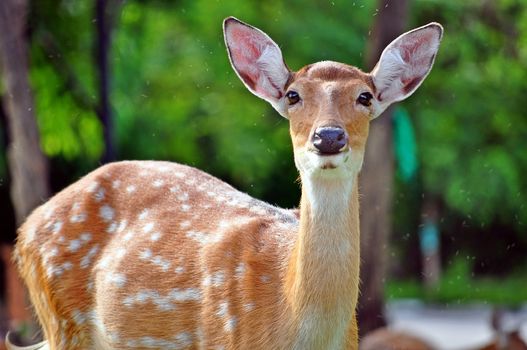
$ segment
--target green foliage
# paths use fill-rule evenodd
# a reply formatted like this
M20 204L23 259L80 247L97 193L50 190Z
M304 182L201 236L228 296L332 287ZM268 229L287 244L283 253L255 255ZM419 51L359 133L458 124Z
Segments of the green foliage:
M527 119L525 115L525 92L527 88L527 60L524 44L527 40L527 4L519 2L488 2L429 1L416 3L414 9L415 19L423 22L433 18L446 24L444 40L433 71L422 89L410 103L417 125L423 178L425 190L440 196L446 203L449 209L456 211L478 226L486 226L495 221L514 226L520 232L524 232L527 221L527 191L527 177L523 176L527 167Z
M49 157L60 157L70 161L81 159L93 167L103 151L102 129L94 109L96 101L95 97L94 76L95 69L92 62L93 28L91 20L92 12L88 2L54 1L33 1L30 22L33 27L30 76L35 98L35 109L41 136L42 149ZM76 80L71 83L70 78Z
M521 306L527 298L527 291L526 286L527 276L524 269L519 269L508 277L498 280L486 278L475 278L470 271L471 259L458 257L452 263L444 273L438 286L430 290L426 290L420 281L412 280L391 280L386 284L385 294L388 299L415 298L420 299L424 299L430 302L452 304L452 305L470 303L476 301L492 304L516 306Z

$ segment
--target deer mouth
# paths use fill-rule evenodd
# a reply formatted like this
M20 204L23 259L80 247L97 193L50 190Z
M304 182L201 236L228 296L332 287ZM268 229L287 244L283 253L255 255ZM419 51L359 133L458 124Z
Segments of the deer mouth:
M314 160L317 166L316 167L323 170L330 170L338 168L348 161L349 157L348 153L349 149L339 151L338 153L334 153L330 154L326 153L321 153L317 151L311 151L315 155Z
M325 164L321 166L321 169L325 170L330 169L335 169L338 167L332 163L327 163L329 164Z

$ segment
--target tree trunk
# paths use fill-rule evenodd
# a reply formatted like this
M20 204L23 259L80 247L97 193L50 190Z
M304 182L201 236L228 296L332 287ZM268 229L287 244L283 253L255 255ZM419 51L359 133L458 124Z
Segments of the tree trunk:
M11 142L8 151L8 159L12 183L11 188L11 195L16 214L17 225L21 224L29 213L38 205L49 196L48 177L48 167L46 159L41 151L39 143L39 133L34 114L34 104L28 77L28 50L27 39L25 35L27 4L27 0L1 0L0 5L0 59L2 63L2 76L5 89L4 104L6 108L10 138Z
M17 226L21 224L33 209L49 196L48 171L47 161L40 149L39 142L39 133L34 114L34 105L28 78L28 47L26 33L27 0L1 0L0 5L0 49L1 75L5 90L4 103L10 142L7 153L11 180L11 198L14 206ZM30 318L24 298L23 288L14 271L10 258L11 246L2 246L1 251L1 257L6 265L7 277L7 294L8 312L12 327L22 327Z
M384 309L384 287L386 264L386 259L388 255L388 239L391 229L391 214L394 168L392 132L392 116L393 108L389 108L379 118L372 122L368 142L366 149L364 165L360 177L360 183L362 196L361 203L361 291L358 310L360 333L362 335L385 325L383 313ZM368 54L368 65L370 69L374 66L383 50L389 43L404 31L407 22L408 8L408 0L379 0L379 9L374 26L372 41Z
M105 150L101 160L102 164L116 160L116 153L113 138L113 124L110 100L110 66L109 61L110 53L112 28L117 14L122 4L121 0L96 0L95 9L96 26L95 59L99 78L98 82L99 98L99 104L97 108L97 113L103 127L103 134L105 146Z

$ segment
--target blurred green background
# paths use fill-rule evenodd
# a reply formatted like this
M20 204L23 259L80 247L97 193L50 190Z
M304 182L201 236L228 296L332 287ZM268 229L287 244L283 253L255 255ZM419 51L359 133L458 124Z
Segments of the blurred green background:
M447 303L477 300L515 306L527 300L527 86L527 1L417 0L410 2L407 29L437 20L445 26L445 35L433 71L416 94L402 104L407 113L415 140L415 153L404 149L396 157L396 174L386 293L387 298L413 297ZM223 18L233 15L264 30L280 45L287 63L294 71L308 63L329 59L366 68L365 58L378 8L377 1L302 1L194 0L190 1L126 1L115 8L109 55L110 73L110 101L116 159L150 159L169 160L193 165L221 178L251 195L281 206L292 207L298 205L299 191L286 120L244 88L228 63L221 28ZM94 55L96 32L93 3L86 1L29 1L30 78L43 151L50 160L51 183L54 193L100 164L105 147L103 127L98 117L97 64ZM437 210L442 278L431 290L422 286L418 234L422 226L423 196L433 199ZM3 137L0 147L0 190L2 235L14 232L15 226L9 196L9 174L5 155L6 127L0 123ZM416 172L404 175L405 156L415 163ZM395 136L394 150L408 144Z

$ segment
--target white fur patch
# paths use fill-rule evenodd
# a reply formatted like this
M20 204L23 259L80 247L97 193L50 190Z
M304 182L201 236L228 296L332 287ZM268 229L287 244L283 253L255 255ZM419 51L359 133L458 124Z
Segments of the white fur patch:
M96 245L92 247L85 256L81 259L80 263L80 267L83 269L87 268L92 262L92 261L94 257L98 252L99 251L99 247L100 246Z
M115 212L113 208L112 209L109 205L105 205L101 207L99 211L99 214L102 219L107 222L111 221L114 217Z

